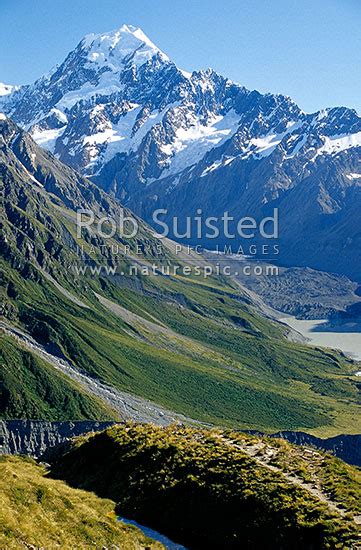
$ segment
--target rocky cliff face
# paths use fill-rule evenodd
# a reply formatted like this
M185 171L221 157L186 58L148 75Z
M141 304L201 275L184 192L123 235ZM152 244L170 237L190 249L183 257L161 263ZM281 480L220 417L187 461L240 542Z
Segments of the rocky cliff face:
M0 421L0 454L23 454L35 457L39 457L48 449L64 442L73 437L92 431L100 431L113 424L112 422L77 421L78 422L51 422L31 420L9 420L7 421Z

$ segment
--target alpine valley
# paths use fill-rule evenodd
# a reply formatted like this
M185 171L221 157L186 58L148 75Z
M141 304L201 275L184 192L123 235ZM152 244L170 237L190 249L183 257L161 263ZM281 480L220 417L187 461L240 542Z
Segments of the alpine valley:
M277 307L291 313L305 312L312 320L320 311L336 315L350 307L358 311L361 270L359 215L361 204L361 120L356 111L342 107L306 115L289 97L252 92L209 69L190 74L181 70L137 28L125 25L111 33L86 36L61 64L29 86L0 85L0 455L0 548L115 548L130 550L173 548L194 550L231 548L288 550L359 549L360 536L360 452L361 414L359 365L343 352L309 345L301 335L279 320ZM180 253L175 239L159 237L152 226L152 211L166 209L168 218L194 216L200 208L205 216L268 217L278 208L281 276L269 286L265 276L248 289L243 278L214 272L199 276L213 262L212 251ZM137 226L137 234L96 232L91 225L78 235L78 209L92 211L95 221L127 218L125 230ZM222 237L210 243L205 237L192 243L208 248L228 243ZM319 280L323 286L322 304L313 303Z
M288 327L276 321L260 300L231 278L214 275L205 279L192 273L163 275L159 270L143 271L153 263L192 267L192 257L175 255L173 241L161 239L162 256L158 254L159 241L148 226L138 218L139 232L133 239L116 235L109 240L93 232L84 232L81 239L77 238L76 208L87 208L96 212L99 218L106 213L116 218L120 207L117 201L35 143L30 135L5 117L0 123L0 178L3 198L1 244L2 260L2 352L3 356L1 414L4 419L23 418L50 420L92 420L128 419L166 424L187 418L205 423L266 431L298 429L321 435L334 435L344 432L360 433L360 421L355 363L344 356L293 342ZM110 243L120 251L116 256L109 251ZM139 267L134 274L130 266ZM138 255L139 246L145 251Z

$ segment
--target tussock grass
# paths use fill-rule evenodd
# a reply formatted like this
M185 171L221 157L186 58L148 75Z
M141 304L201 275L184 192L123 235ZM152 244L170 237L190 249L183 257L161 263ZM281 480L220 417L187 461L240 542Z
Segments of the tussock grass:
M46 477L44 468L29 459L17 457L4 456L0 458L0 549L20 549L32 546L49 550L57 548L68 549L81 549L110 547L114 545L122 550L161 549L163 546L148 539L137 529L118 522L114 510L114 503L109 500L99 498L91 493L69 487L63 482Z

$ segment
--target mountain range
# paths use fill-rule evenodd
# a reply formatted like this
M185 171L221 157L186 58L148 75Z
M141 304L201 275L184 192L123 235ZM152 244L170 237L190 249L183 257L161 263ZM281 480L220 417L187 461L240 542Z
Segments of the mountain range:
M150 223L155 209L167 209L166 222L176 216L183 220L201 209L204 216L221 217L226 210L237 219L247 215L259 219L279 209L279 260L283 265L306 266L347 275L358 281L361 276L361 237L358 220L361 203L361 168L360 163L361 119L355 110L343 107L325 109L307 115L287 96L251 91L210 69L188 73L178 68L139 28L125 25L110 33L87 35L62 63L32 84L18 87L2 87L0 109L30 133L37 143L51 151L58 159L79 171ZM210 248L230 243L222 234L217 240L193 238L188 241ZM234 244L250 244L239 239Z

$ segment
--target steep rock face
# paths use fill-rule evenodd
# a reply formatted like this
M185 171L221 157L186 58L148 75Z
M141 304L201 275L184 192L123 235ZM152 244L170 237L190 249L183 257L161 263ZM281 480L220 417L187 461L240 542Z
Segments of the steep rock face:
M9 420L7 421L0 421L0 454L23 454L38 457L42 455L46 450L66 441L71 438L92 431L100 431L108 427L114 423L110 422L97 422L89 421L67 422L51 422L31 420Z
M285 265L306 265L319 269L343 273L358 280L361 276L360 237L358 226L361 174L360 158L361 142L361 118L354 110L343 107L331 108L307 115L288 97L250 91L211 70L184 73L138 29L125 25L114 32L86 36L60 65L31 85L12 90L0 100L0 109L30 131L37 142L55 153L58 158L90 177L101 187L111 192L134 211L151 223L154 210L160 207L169 210L164 219L169 225L173 217L194 216L200 207L204 216L221 216L226 210L237 219L244 216L262 218L278 207L280 212L279 259ZM188 240L212 248L227 241L221 234L216 240L194 237Z

